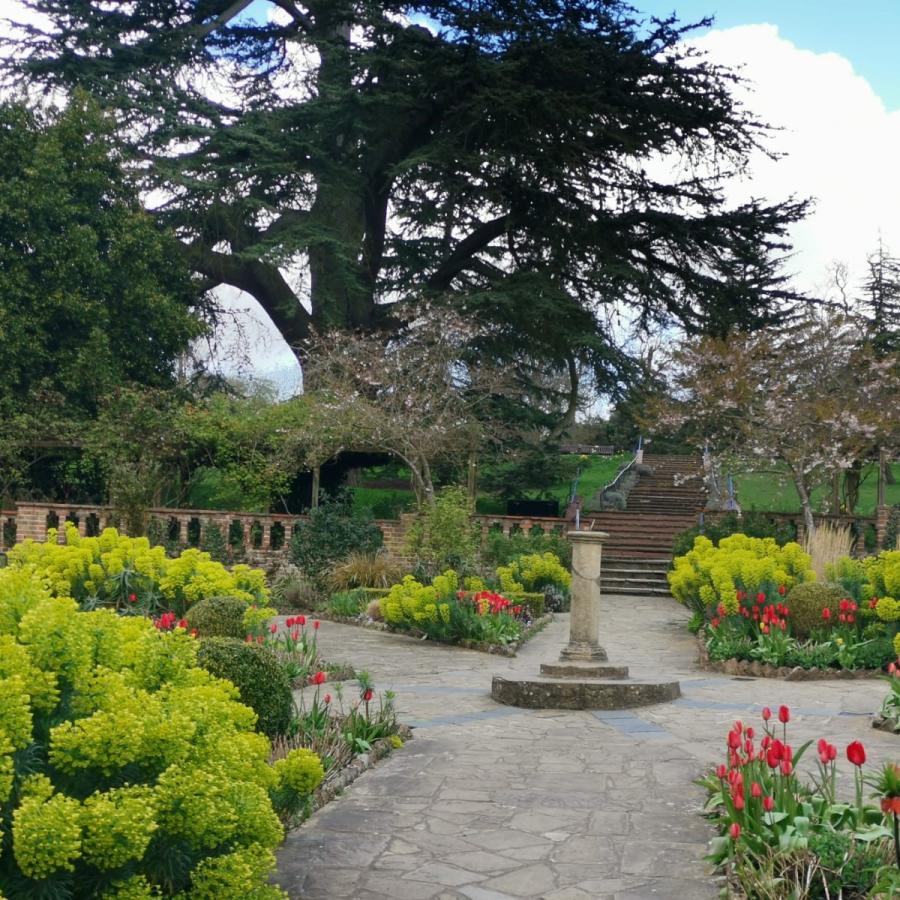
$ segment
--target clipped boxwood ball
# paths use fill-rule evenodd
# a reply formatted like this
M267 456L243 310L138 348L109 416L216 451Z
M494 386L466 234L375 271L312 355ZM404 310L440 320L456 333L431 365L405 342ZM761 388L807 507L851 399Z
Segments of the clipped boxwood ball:
M197 663L215 676L230 680L239 689L242 702L251 707L258 715L257 729L271 737L286 733L294 712L293 698L289 679L273 653L266 647L227 637L214 637L199 641Z
M194 604L187 610L185 617L191 629L196 629L200 638L220 636L243 639L246 633L243 618L248 607L246 602L238 598L229 596L218 596L203 599Z
M793 635L801 639L808 638L813 630L829 626L822 616L823 609L829 608L831 612L831 623L836 625L840 599L847 598L847 592L841 585L824 582L804 582L793 586L787 596L787 605L789 609L788 619Z

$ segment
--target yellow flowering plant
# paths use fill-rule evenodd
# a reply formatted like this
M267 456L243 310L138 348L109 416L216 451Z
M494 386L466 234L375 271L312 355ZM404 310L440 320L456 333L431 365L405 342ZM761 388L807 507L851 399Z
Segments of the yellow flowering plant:
M687 554L675 558L672 569L668 574L669 585L675 599L702 615L721 604L726 614L732 615L739 612L739 592L754 592L781 587L788 591L794 584L815 580L809 555L795 542L779 546L773 538L753 538L739 533L721 539L717 547L705 536L696 536L693 547Z
M301 803L321 781L322 763L308 750L270 766L270 741L254 729L257 715L240 701L236 687L197 666L198 641L181 627L160 631L147 617L117 615L112 609L85 611L71 597L53 596L61 583L49 584L37 567L28 573L36 588L20 596L24 568L0 569L0 821L7 833L0 856L0 892L14 885L13 896L86 897L85 885L96 885L94 896L126 898L174 897L187 898L253 897L262 900L285 896L266 881L274 863L272 852L284 836L279 815Z
M82 537L73 525L68 524L65 530L65 543L59 544L56 530L48 530L47 542L23 541L9 552L9 567L22 572L31 590L43 588L52 596L72 597L87 609L103 606L152 615L164 609L171 610L182 616L189 606L201 599L214 596L233 596L250 603L264 604L268 597L264 572L244 565L235 565L230 571L206 553L194 548L186 550L177 557L168 559L162 546L152 546L146 537L130 538L109 527L98 537Z

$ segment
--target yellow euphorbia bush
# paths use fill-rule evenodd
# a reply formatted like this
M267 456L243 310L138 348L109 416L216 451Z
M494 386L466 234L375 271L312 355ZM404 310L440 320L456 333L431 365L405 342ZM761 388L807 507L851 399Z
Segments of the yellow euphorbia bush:
M788 589L795 584L815 579L810 558L797 543L789 543L780 548L773 538L754 538L741 534L735 534L722 539L717 548L707 537L699 536L695 539L693 548L686 555L675 558L673 570L667 574L673 596L680 602L696 610L723 604L728 613L735 613L739 610L738 590L755 591L764 585L783 585Z
M448 621L450 612L449 605L442 601L456 592L459 588L458 574L450 569L433 579L431 585L423 585L410 575L405 576L401 582L393 586L387 594L379 602L381 613L386 623L394 625L421 625L429 622Z
M862 600L887 596L900 597L900 550L889 550L861 561L865 578L865 582L862 587Z
M84 896L85 885L103 883L103 897L254 898L261 900L285 896L266 882L273 865L272 851L283 837L278 813L297 806L322 780L321 761L310 751L294 752L275 767L269 765L269 740L254 730L256 714L239 700L238 689L195 665L198 642L183 629L159 632L147 618L118 615L108 608L85 613L71 597L55 597L36 571L31 576L40 587L16 597L14 587L23 585L21 568L0 570L0 821L9 823L9 849L0 854L0 887L15 884L17 895L51 896Z
M81 603L92 599L97 605L126 606L133 591L159 593L162 606L183 614L187 607L205 597L229 595L255 604L268 598L264 571L237 564L230 570L200 550L190 548L174 559L167 558L161 546L151 546L147 538L130 538L109 527L98 537L81 537L74 525L68 524L65 531L65 544L57 544L57 532L51 528L46 542L24 541L9 552L9 567L21 572L20 580L29 592L45 591L52 596L72 597Z
M548 552L541 554L528 554L517 557L507 566L498 567L496 572L501 592L507 594L530 592L551 586L567 588L571 585L571 575L555 554Z

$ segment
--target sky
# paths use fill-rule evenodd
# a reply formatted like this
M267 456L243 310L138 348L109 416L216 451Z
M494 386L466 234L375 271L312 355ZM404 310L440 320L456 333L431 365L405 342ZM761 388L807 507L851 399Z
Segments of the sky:
M760 118L779 128L769 139L769 148L784 157L775 163L761 153L751 160L749 177L728 186L728 198L736 203L755 196L774 201L793 195L814 200L813 213L791 231L795 252L788 267L800 289L820 293L828 289L831 267L838 261L847 265L853 287L863 279L866 255L881 241L900 256L900 73L896 64L900 32L900 0L774 0L630 0L642 12L663 17L674 11L684 23L714 15L715 23L690 39L716 63L740 68L749 86L741 89L741 100ZM252 373L274 379L286 394L297 388L300 375L292 354L252 299L232 291L222 292L228 305L246 310L255 321L250 325ZM0 0L0 15L15 11L18 0ZM250 11L259 16L271 5L259 0Z

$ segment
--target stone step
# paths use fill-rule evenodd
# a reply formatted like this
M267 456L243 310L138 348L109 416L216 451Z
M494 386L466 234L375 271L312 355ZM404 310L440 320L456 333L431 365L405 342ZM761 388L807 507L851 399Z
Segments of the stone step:
M678 681L656 681L648 679L582 679L576 680L535 675L527 678L494 676L492 683L492 697L496 702L523 708L574 709L624 709L676 700L680 695L680 686Z

